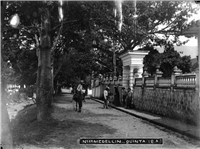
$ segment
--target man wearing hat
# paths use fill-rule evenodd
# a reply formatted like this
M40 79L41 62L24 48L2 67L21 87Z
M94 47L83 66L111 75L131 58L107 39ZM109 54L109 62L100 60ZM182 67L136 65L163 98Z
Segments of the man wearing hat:
M81 80L77 88L77 92L79 96L79 108L78 112L81 112L82 103L83 95L83 80Z
M129 109L131 108L132 94L131 88L129 86L127 95L126 100L126 108Z
M109 87L107 86L104 91L103 94L104 103L103 108L109 109L108 108L108 97Z
M127 92L125 88L126 87L122 87L122 104L125 108L126 104L126 102Z

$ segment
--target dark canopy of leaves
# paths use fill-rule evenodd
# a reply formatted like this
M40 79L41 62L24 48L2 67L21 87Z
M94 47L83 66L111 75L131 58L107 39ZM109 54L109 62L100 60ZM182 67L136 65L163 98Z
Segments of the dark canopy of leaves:
M45 3L40 1L31 2L33 1L15 1L13 2L9 1L7 7L5 16L5 24L3 29L4 49L4 61L10 60L17 77L18 75L18 83L31 84L36 82L37 60L36 54L37 48L37 42L40 34L41 12L45 6L49 8L51 15L51 37L53 42L52 45L56 45L52 49L52 65L54 68L54 78L62 81L67 80L73 82L76 78L76 77L84 79L94 71L95 71L97 76L99 73L104 74L113 71L113 65L112 61L113 55L112 49L114 46L117 57L117 71L119 75L122 70L122 64L118 56L122 53L133 49L138 45L142 46L147 44L154 45L165 45L169 40L169 35L173 35L174 39L170 40L174 43L180 44L178 37L183 29L188 26L187 21L188 17L193 13L195 13L196 9L191 9L191 2L174 1L176 2L168 1L137 1L137 10L138 18L134 24L133 15L133 2L128 1L124 1L122 6L123 12L123 23L121 32L117 29L119 18L114 16L115 3L111 1L64 1L63 6L64 17L62 29L59 38L57 38L62 23L59 20L58 7L60 2L54 1ZM165 54L162 58L156 50L150 50L150 55L156 54L149 59L153 60L146 60L145 66L149 65L148 71L152 73L155 72L155 66L161 58L166 61L162 62L161 69L165 72L171 69L172 65L176 65L185 72L190 71L185 68L189 66L189 60L187 56L176 62L174 60L180 56L172 50L167 50L166 48ZM10 27L9 22L10 17L16 13L20 16L20 24L17 30ZM150 67L149 62L156 60ZM157 35L163 34L162 39ZM163 24L163 28L159 26Z
M160 71L164 72L163 73L163 77L170 77L173 72L174 67L176 66L183 71L181 72L183 73L187 73L191 72L191 66L192 68L191 60L190 56L185 56L181 57L179 53L176 51L174 49L173 45L170 45L170 44L166 46L164 52L162 53L160 53L155 49L151 47L146 47L145 50L149 49L148 50L150 51L149 54L144 57L144 67L148 68L147 69L147 71L151 76L154 74L155 74L157 67L160 67Z

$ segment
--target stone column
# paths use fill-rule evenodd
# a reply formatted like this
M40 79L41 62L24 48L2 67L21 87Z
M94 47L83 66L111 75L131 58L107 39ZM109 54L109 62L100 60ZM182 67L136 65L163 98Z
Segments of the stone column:
M129 86L131 89L132 90L133 89L134 77L133 70L134 72L134 67L132 66L130 66L129 75Z
M143 73L143 66L140 66L142 67L138 68L138 72L139 78L141 78Z
M159 70L160 66L158 66L160 65L156 66L156 73L154 79L154 90L158 85L157 80L158 82L158 77L161 77L163 73L164 72L162 72Z
M123 72L122 83L122 87L123 85L126 89L127 88L129 84L127 84L129 77L128 79L129 74L129 70L128 70L127 66L124 66L123 68Z
M121 85L122 85L122 77L123 76L119 75L118 80L118 84Z

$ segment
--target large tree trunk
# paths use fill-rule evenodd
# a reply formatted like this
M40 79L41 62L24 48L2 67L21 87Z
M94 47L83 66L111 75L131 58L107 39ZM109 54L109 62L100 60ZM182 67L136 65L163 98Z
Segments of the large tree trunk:
M48 9L46 8L42 10L41 17L41 23L42 21L41 27L40 44L38 56L38 66L37 85L37 100L36 98L37 106L37 119L39 122L44 121L48 121L51 117L50 109L53 96L53 92L52 94L53 88L52 83L51 64L51 40L49 32L50 32L50 14Z
M1 123L0 131L1 129L0 140L0 146L4 149L12 149L13 147L13 142L11 130L9 117L6 105L6 97L5 90L6 84L5 79L4 79L1 74L1 100L0 104L1 110L1 120L0 125ZM4 15L5 13L6 3L5 1L1 1L1 27L3 30ZM3 50L3 46L1 46L1 63L1 67L3 64L2 56ZM2 42L2 35L3 35L1 30L1 44ZM1 68L3 68L2 66Z

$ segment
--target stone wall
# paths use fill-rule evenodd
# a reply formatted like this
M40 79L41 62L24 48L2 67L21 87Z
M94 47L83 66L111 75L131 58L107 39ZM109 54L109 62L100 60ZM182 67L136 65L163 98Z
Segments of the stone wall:
M149 77L145 77L145 72L142 78L135 78L133 86L133 95L132 106L133 108L169 117L181 120L185 122L189 122L195 124L199 124L200 106L199 102L198 89L198 73L194 74L177 74L178 70L176 67L171 77L167 78L163 78L160 71L156 70L155 76L151 78ZM114 86L118 86L118 88L120 95L120 103L122 103L121 90L121 85L117 83L111 79L109 80L107 75L107 79L101 79L106 81L102 81L94 86L92 90L93 90L93 97L99 98L102 94L104 89L107 84L110 88L111 93L114 93ZM120 76L119 78L118 80L120 80Z
M133 91L133 99L132 103L134 108L137 109L146 111L165 116L172 118L178 119L186 122L190 122L195 124L199 124L199 111L200 113L199 106L199 100L197 91L194 90L196 89L180 89L160 88L149 88L143 87L145 88L139 87L135 87Z

